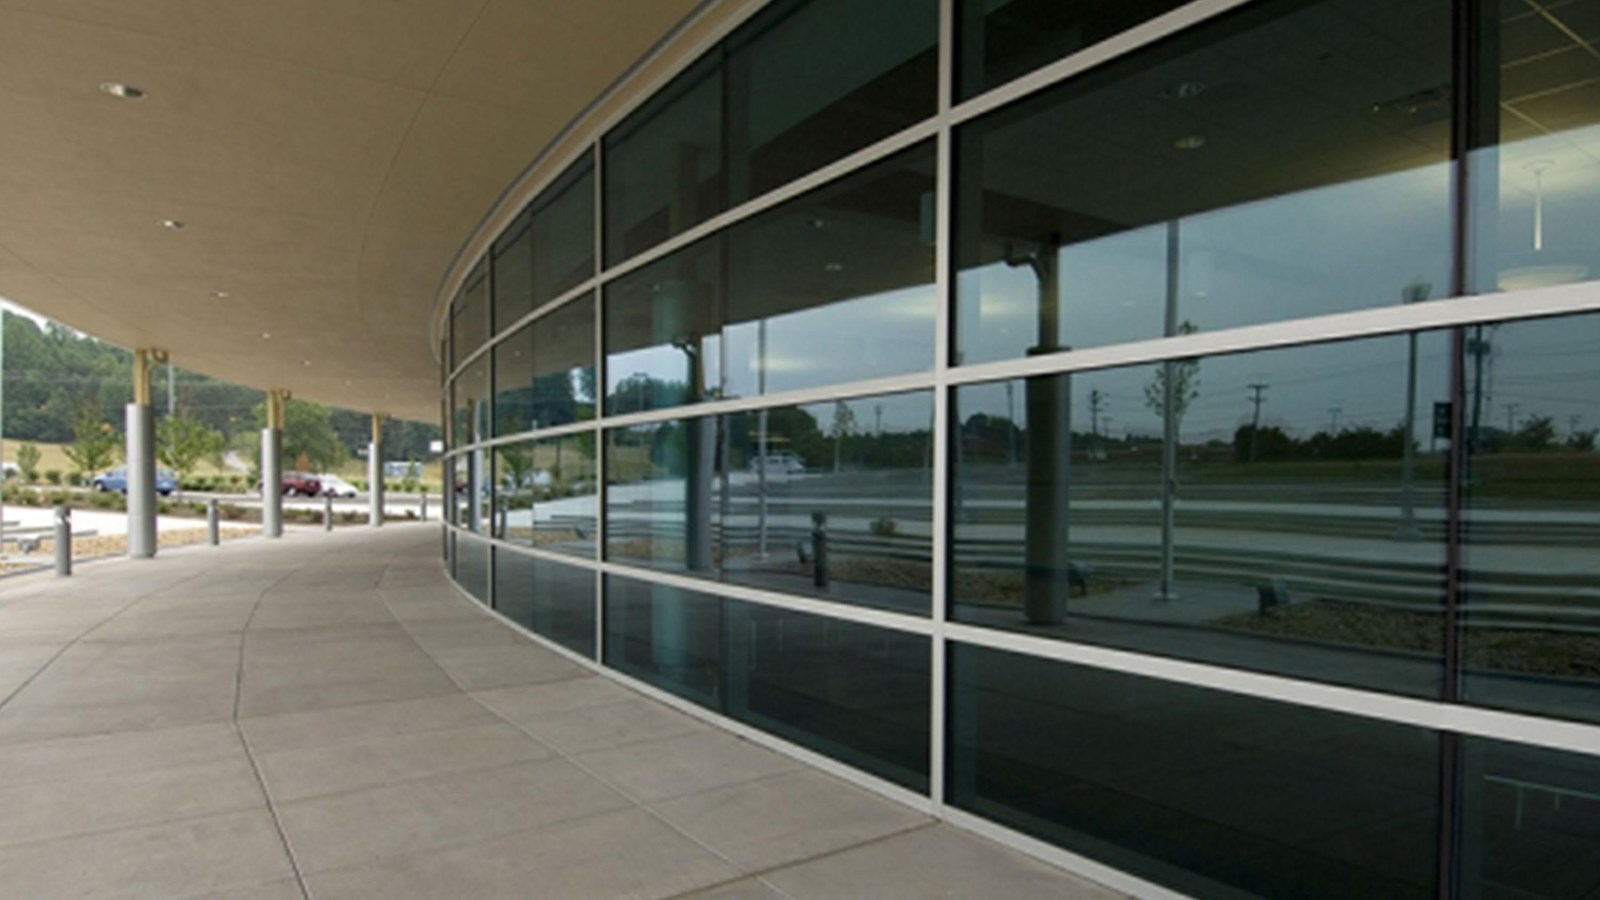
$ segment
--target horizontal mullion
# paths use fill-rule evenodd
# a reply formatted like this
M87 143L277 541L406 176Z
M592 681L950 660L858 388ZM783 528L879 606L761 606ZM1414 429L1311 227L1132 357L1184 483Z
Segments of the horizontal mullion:
M1335 341L1557 315L1600 311L1600 282L1587 282L1499 294L1451 298L1170 337L962 366L949 369L942 379L945 384L956 385L1007 379L1024 378L1269 349L1327 343Z
M598 566L603 573L751 603L924 636L932 636L934 623L929 617L883 611L869 607L856 606L838 601L819 600L798 595L778 593L726 582L708 580L605 560Z
M945 627L950 641L1181 684L1405 725L1460 733L1600 756L1600 726L1374 692L1355 688L1099 646L1081 644L952 622Z
M452 382L465 369L508 337L535 320L542 318L563 307L578 300L595 289L599 279L591 276L581 284L542 304L510 325L491 335L487 341L472 352L451 372L448 380Z
M833 385L719 400L714 400L601 418L603 425L608 428L650 424L681 419L761 410L847 399L932 389L936 382L935 373L931 369L921 373L864 380L840 385Z
M1219 15L1258 0L1196 0L1188 4L1151 19L956 105L950 112L950 124L957 125L1064 81L1095 67L1133 53L1158 41L1191 28Z
M586 557L560 553L526 545L500 538L496 538L471 532L467 533L498 548L540 560L568 564L574 567L596 572L599 567L599 560L595 557Z
M721 213L694 227L612 266L602 272L600 280L603 284L619 278L742 221L754 217L801 195L935 137L939 129L939 119L932 117L879 141L771 191Z

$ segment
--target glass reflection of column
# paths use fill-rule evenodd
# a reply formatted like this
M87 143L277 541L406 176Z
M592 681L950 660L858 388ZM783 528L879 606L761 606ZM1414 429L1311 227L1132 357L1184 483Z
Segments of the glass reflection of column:
M486 486L485 481L484 451L481 446L475 446L469 455L467 479L470 495L468 501L468 526L470 530L481 533L483 529L484 510L483 505L483 494ZM475 444L484 439L485 430L482 425L485 418L485 410L488 400L469 398L468 403L472 439Z
M1071 375L1064 373L1056 376L1027 378L1024 398L1027 420L1023 614L1030 625L1047 625L1061 622L1066 615L1070 590L1068 551L1069 490L1071 441ZM1060 343L1059 239L1051 239L1023 259L1006 261L1012 266L1028 264L1037 279L1038 343L1028 351L1030 356L1052 354L1068 349Z
M1175 509L1176 477L1180 418L1176 406L1187 398L1180 398L1177 384L1178 362L1170 359L1162 363L1163 378L1162 399L1163 439L1161 489L1161 542L1159 579L1155 599L1166 601L1179 599L1174 585L1175 569ZM1178 310L1180 245L1178 220L1167 223L1166 295L1164 335L1170 337L1179 334Z
M1405 410L1403 430L1403 458L1400 520L1394 536L1397 540L1418 540L1421 536L1415 518L1414 492L1415 466L1415 404L1417 385L1417 333L1413 331L1408 334L1408 356L1405 392ZM1409 304L1426 301L1431 292L1431 285L1418 279L1402 290L1402 303Z

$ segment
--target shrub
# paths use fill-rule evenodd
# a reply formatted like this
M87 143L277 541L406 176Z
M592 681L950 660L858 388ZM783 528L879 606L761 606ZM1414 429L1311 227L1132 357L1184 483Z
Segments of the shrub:
M870 532L876 536L887 537L895 535L897 531L897 524L896 520L890 517L882 517L872 521L869 526Z
M59 486L62 482L62 472L57 469L51 469L44 472L47 483L53 486Z
M77 487L84 486L87 482L83 474L75 471L67 474L67 482L70 486Z
M17 452L17 467L24 480L30 484L36 483L41 452L36 444L29 442L20 445Z

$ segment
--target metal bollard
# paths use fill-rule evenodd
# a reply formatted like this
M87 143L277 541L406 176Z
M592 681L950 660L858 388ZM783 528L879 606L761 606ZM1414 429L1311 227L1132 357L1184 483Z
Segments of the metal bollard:
M427 521L428 505L428 500L426 492L422 491L420 499L420 519L423 523Z
M59 504L54 507L54 541L55 571L57 576L70 576L72 572L71 510L63 504Z
M207 503L207 530L209 543L213 546L219 545L220 541L219 508L219 501L215 498L210 498Z
M812 513L813 527L812 533L813 567L813 578L815 587L827 588L829 584L827 541L827 517L825 513L819 511Z
M324 494L325 503L324 508L324 519L325 531L333 531L333 500L331 494Z

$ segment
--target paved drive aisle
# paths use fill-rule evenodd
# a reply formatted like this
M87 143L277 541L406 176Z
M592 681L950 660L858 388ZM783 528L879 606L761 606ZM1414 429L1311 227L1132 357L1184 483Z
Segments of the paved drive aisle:
M400 526L181 550L147 561L85 564L71 580L38 575L0 580L0 890L5 898L415 898L717 897L733 898L1110 897L1080 880L943 825L654 702L538 647L461 600L441 574L436 526Z

